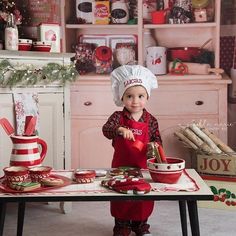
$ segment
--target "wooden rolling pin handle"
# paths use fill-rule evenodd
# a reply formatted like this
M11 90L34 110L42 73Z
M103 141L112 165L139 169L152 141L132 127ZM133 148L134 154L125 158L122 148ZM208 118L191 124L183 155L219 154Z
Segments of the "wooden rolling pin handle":
M224 73L224 70L220 68L209 68L208 71L210 74L211 72L216 74L217 75Z

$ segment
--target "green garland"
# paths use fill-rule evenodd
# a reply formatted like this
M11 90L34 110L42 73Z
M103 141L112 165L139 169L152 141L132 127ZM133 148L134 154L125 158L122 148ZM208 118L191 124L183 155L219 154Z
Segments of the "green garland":
M2 60L0 63L0 86L5 87L24 86L28 86L38 84L49 84L55 81L59 81L63 86L67 81L72 82L76 80L78 73L73 62L69 65L62 65L55 63L49 63L40 69L35 69L33 65L14 66L7 60Z

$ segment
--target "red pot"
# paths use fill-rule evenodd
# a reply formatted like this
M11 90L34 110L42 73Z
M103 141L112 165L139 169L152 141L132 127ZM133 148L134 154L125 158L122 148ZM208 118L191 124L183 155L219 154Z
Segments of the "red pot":
M169 48L167 52L168 59L169 61L173 61L177 59L178 59L184 62L192 62L194 58L200 56L203 51L204 50L197 47L176 47L174 48Z

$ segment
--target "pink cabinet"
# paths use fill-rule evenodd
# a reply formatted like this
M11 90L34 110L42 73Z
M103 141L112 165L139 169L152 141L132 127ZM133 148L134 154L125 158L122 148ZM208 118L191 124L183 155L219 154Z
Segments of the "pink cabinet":
M174 136L174 132L179 126L188 124L194 121L201 121L208 128L220 137L222 141L227 142L227 89L228 79L199 79L189 80L173 78L169 80L159 79L159 88L153 91L149 100L147 110L156 116L159 122L160 129L164 144L164 148L167 155L180 157L186 159L188 167L192 164L189 151ZM113 153L113 149L111 145L111 141L106 139L102 133L102 127L106 120L115 110L122 109L114 105L112 98L109 76L101 76L96 79L90 76L81 77L81 79L71 87L71 107L72 157L72 167L75 168L98 168L110 166Z

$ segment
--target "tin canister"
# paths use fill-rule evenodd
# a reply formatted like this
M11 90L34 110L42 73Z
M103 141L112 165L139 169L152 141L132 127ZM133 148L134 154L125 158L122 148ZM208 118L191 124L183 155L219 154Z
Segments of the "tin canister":
M122 23L123 24L128 22L129 18L129 14L128 3L127 4L126 0L123 0L119 1L115 1L111 3L111 15L112 23L118 24Z
M76 0L76 16L77 18L79 23L92 23L93 19L93 14L92 10L93 8L92 3L93 5L94 0L85 0L87 1L81 0Z

